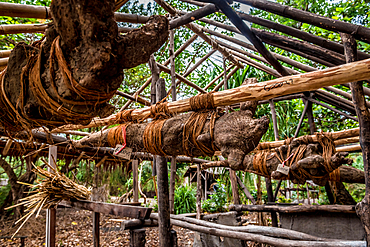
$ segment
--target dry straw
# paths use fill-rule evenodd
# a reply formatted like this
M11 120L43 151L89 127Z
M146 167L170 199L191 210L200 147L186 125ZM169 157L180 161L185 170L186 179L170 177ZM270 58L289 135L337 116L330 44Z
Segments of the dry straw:
M57 169L52 167L43 159L43 161L52 171L50 172L34 165L34 172L41 178L36 185L29 184L18 182L29 186L31 195L25 198L20 199L21 202L5 209L5 210L21 206L26 206L25 213L27 213L14 224L24 221L12 236L13 238L32 215L36 213L37 218L42 208L46 209L54 207L63 200L69 200L73 199L80 200L86 200L90 198L91 192L87 188L72 181Z

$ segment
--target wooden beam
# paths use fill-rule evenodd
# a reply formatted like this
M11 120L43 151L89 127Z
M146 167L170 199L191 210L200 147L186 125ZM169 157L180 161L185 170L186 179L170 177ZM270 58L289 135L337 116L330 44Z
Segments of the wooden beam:
M152 208L150 208L135 206L124 205L108 203L88 201L76 200L69 201L63 201L62 204L67 206L74 207L90 211L104 214L108 214L116 216L133 218L140 219L144 220L149 218Z
M190 45L193 41L197 39L198 35L195 34L189 39L175 52L174 56L176 57ZM149 77L145 83L137 90L133 96L135 97L144 91L146 87L150 85L152 81L152 77ZM128 107L133 101L130 100L119 110L122 111ZM170 63L170 59L168 59L161 65L166 66Z
M224 106L251 100L262 100L274 98L285 95L318 89L327 86L345 83L351 81L356 81L370 78L370 71L368 68L370 65L370 59L369 59L326 69L319 71L284 77L256 84L242 86L235 88L214 93L213 96L215 106ZM53 132L64 130L79 129L83 128L107 125L117 122L117 115L115 114L103 119L95 118L88 126L78 125L69 125L60 127L53 130ZM191 110L189 99L185 99L174 102L171 102L167 104L170 113L175 113L173 112L179 113L189 111ZM150 108L135 109L131 114L134 119L145 118L151 115Z
M299 55L305 54L306 58L316 57L316 60L320 59L321 61L320 63L327 65L331 64L336 65L344 64L345 60L344 55L340 54L318 46L307 43L307 42L294 39L281 35L257 29L253 29L253 31L260 39L266 43L282 49L297 53L298 50L301 54Z
M48 26L45 24L8 24L6 25L0 25L0 35L12 34L23 33L44 33L45 29Z
M326 17L313 13L301 10L291 7L274 2L269 1L265 0L237 0L237 2L243 3L259 9L263 10L286 17L291 19L323 28L331 31L352 34L355 38L363 41L369 43L370 41L370 29L363 26L357 25L350 23Z
M137 102L145 106L149 106L151 105L149 101L148 101L142 97L138 95L134 96L131 95L117 90L116 93L118 95L130 100L134 102Z
M344 48L342 44L328 40L324 38L314 35L308 32L305 32L293 27L288 26L272 21L268 20L255 16L250 15L239 11L236 11L239 16L244 20L278 31L300 39L319 46L336 52L344 55ZM370 58L370 54L364 53L366 52L357 51L357 55L360 60ZM190 3L201 7L205 6L205 3L200 2L192 0L181 0L184 2Z
M359 135L359 128L355 128L351 129L334 132L329 132L331 137L334 141L336 140L348 138L353 137L355 137ZM281 146L286 144L285 140L280 140L282 141L266 142L261 142L257 148L258 149L270 149L277 148ZM314 142L318 142L318 139L316 135L309 135L308 138L312 140ZM306 137L299 137L296 139L304 138ZM294 140L293 138L292 142Z
M355 205L307 205L291 206L285 207L287 206L264 205L231 205L228 210L243 211L264 212L268 212L291 213L299 213L320 212L343 213L348 213L352 214L356 213L355 210Z
M305 98L313 103L320 105L337 113L344 116L349 119L351 119L355 121L359 121L358 120L357 118L347 114L341 111L326 104L312 98L309 97Z
M0 50L0 58L4 58L9 57L12 50Z
M211 14L217 11L217 7L213 4L208 4L203 7L199 9L193 11L171 21L169 27L170 25L170 29L173 29L189 23L199 19L203 17Z
M177 79L178 79L183 82L187 85L193 88L202 93L207 93L206 91L194 83L190 81L189 80L182 76L177 73L175 73ZM171 70L168 68L160 64L158 64L158 66L160 69L162 71L168 74L171 74Z

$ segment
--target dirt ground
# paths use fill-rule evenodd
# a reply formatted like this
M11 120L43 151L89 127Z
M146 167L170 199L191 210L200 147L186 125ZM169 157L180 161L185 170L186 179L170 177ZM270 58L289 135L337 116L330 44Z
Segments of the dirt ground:
M64 208L66 209L57 209L57 219L56 242L56 246L93 246L92 235L92 213L88 211ZM25 246L40 247L45 246L45 210L38 218L32 217L23 227L17 235L18 236L27 236L25 243ZM129 246L130 237L129 230L121 231L112 231L106 232L102 230L100 232L100 238L101 246ZM194 234L192 231L178 227L174 227L177 233L178 239L178 245L182 247L192 246ZM16 220L5 220L0 220L0 236L11 236L17 229L20 224L14 226L13 224ZM146 229L146 246L158 246L158 228L156 227ZM0 246L20 246L20 239L0 239ZM108 219L117 219L120 218L107 215L101 215L101 227L114 227Z

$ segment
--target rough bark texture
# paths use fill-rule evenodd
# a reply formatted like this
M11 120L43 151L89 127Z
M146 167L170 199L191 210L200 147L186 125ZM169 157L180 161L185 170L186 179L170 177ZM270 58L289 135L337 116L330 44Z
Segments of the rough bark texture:
M362 80L357 82L352 82L350 86L353 98L353 102L356 110L356 114L358 118L359 122L360 130L360 143L362 151L363 157L364 168L366 189L365 198L361 202L356 205L356 213L360 218L364 226L366 232L367 246L370 246L370 203L369 199L370 195L370 171L369 167L370 157L370 135L369 131L370 127L370 113L365 100L363 84ZM357 60L357 46L356 41L353 36L346 34L340 34L344 44L346 60L347 63L352 62Z
M291 169L294 171L299 167L303 168L311 175L310 179L315 183L324 186L328 178L319 179L315 177L328 175L324 168L323 163L322 152L318 144L309 144L301 160L291 165ZM331 159L333 167L339 167L340 171L340 181L350 183L364 183L364 172L355 168L348 166L342 166L342 164L351 164L352 160L344 157L349 153L344 152L340 152L333 155ZM266 165L267 170L273 179L281 180L287 180L289 177L275 170L281 162L275 155L270 154L267 158ZM238 167L238 170L243 170L253 172L257 172L253 166L253 161L255 154L245 155L242 165ZM304 184L306 180L301 180L300 178L296 177L290 172L289 176L292 182L295 183ZM287 157L288 144L279 148L282 152L285 160ZM291 153L295 152L298 146L298 142L291 144ZM225 163L221 166L229 166L229 164Z
M269 120L266 116L259 119L253 119L252 116L257 105L256 103L251 103L251 105L243 106L240 111L224 114L215 121L214 132L214 145L221 151L223 156L228 158L231 167L238 167L243 161L244 156L258 145L259 141L268 128ZM162 138L162 148L165 153L170 156L176 156L185 154L182 144L183 125L189 118L191 113L187 113L170 118L166 120L162 128L161 134ZM126 129L127 135L126 139L128 147L132 148L136 151L146 151L143 142L143 135L147 122L140 124L131 124ZM90 146L108 146L108 133L110 129L106 131L95 133L78 141L74 144L79 147ZM201 133L196 139L211 148L211 138L209 130L210 119L206 123ZM202 151L191 145L193 156L195 157L203 155Z
M115 92L123 80L123 69L134 67L149 60L150 55L157 50L168 38L168 20L162 16L154 16L150 18L147 24L140 29L132 31L124 35L119 35L113 12L115 4L114 0L95 1L77 0L54 0L51 6L53 21L48 27L41 45L30 46L24 43L19 43L14 49L10 56L7 70L4 77L4 92L18 112L24 111L23 116L27 119L31 119L30 128L38 126L37 120L46 119L52 121L48 127L53 127L67 123L75 123L88 122L94 117L99 116L103 117L112 113L113 107L106 102L110 99L89 104L70 104L64 100L68 100L81 103L88 99L66 85L66 77L56 59L50 57L53 40L60 35L60 46L73 78L85 89L94 91L100 94L107 94ZM38 103L37 95L30 89L29 82L33 78L26 73L22 75L22 69L31 71L36 64L35 59L39 53L42 48L40 70L41 82L49 97L64 107L77 113L88 115L90 119L76 119L69 120L61 115ZM23 92L20 86L21 76L26 76ZM9 107L3 106L0 110L2 115L6 115ZM20 129L19 123L13 121L13 129ZM19 105L19 97L24 94L24 103ZM56 89L52 87L51 78L54 80ZM54 72L54 76L50 70L50 63Z

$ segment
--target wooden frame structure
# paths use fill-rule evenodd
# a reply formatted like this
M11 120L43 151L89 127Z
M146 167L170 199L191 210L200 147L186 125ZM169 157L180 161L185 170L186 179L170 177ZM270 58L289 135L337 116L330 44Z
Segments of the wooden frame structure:
M178 50L174 50L174 34L171 30L170 43L170 58L162 64L152 63L152 76L132 95L121 92L116 94L129 100L119 111L123 111L128 108L132 102L137 102L148 107L166 96L166 88L159 93L158 84L159 70L171 75L171 84L172 100L176 101L176 88L181 82L201 93L205 93L219 80L213 91L217 91L223 86L227 90L227 80L245 64L265 72L277 78L290 75L294 78L306 77L301 72L314 72L318 69L269 51L262 42L282 49L313 61L322 66L332 67L357 60L370 59L370 54L353 49L354 38L369 43L370 39L370 29L360 26L327 18L300 10L263 0L237 0L242 3L273 13L307 23L332 31L343 33L343 44L335 42L277 23L237 11L238 16L244 20L284 33L289 37L252 28L253 45L200 26L192 22L197 20L215 27L236 33L242 33L236 28L204 17L219 10L214 4L206 4L192 0L182 1L202 7L190 13L175 9L163 0L155 1L171 15L177 17L169 23L171 29L184 25L194 32L193 36L182 45ZM270 104L275 137L279 141L279 134L274 105L276 101L300 98L306 103L295 133L296 138L306 115L310 124L311 135L315 129L312 112L312 104L317 104L329 109L341 115L345 118L360 122L362 126L359 131L359 137L345 143L355 143L360 142L361 146L353 145L350 150L357 151L362 150L365 158L365 164L367 196L370 192L370 171L368 162L370 137L364 133L364 126L370 126L363 112L370 104L363 95L370 96L370 89L363 87L361 83L350 83L347 79L343 86L351 88L351 94L331 86L337 83L329 83L321 90L317 85L305 93L298 90L288 93L284 92L276 97L260 95L260 104ZM231 62L231 66L227 68L203 89L186 78L205 61L211 57L216 51ZM175 58L198 38L202 39L212 47L211 52L201 59L195 65L182 75L175 72ZM48 7L0 3L0 16L7 16L44 19L50 19L50 13ZM160 208L169 205L173 213L174 176L176 169L176 160L199 163L204 161L185 157L172 157L170 191L165 190L166 180L158 185L163 196ZM0 34L33 33L43 33L46 25L1 25ZM159 220L161 246L170 246L170 234L165 230L170 224L169 212L160 209L159 215L154 217ZM64 149L70 141L57 135L47 135L35 130L34 135L39 142L51 144L59 143ZM151 159L156 159L158 177L167 178L167 161L163 158L137 153L136 157ZM149 18L145 16L116 13L116 22L145 23ZM97 152L100 158L107 156L107 161L112 161L112 149L106 148L95 149L89 148L80 151L92 153ZM6 66L11 50L0 51L0 69ZM152 85L151 102L140 95L148 85ZM369 74L365 73L369 65L368 60L355 64L362 66L365 75L359 79L366 80L370 78ZM85 136L85 132L68 132L68 128L62 128L55 131ZM275 201L272 192L271 182L267 182L269 201ZM100 121L98 125L107 125L111 119ZM94 217L96 223L100 216L95 210ZM235 102L251 99L241 96ZM121 28L119 32L127 32L132 29ZM99 245L99 240L94 240L95 247ZM85 126L75 126L71 129L78 129ZM146 114L144 109L136 114ZM0 142L0 146L6 146L6 142ZM235 108L239 107L238 103L231 106ZM236 179L233 184L235 193ZM227 105L230 103L221 103L218 105ZM70 155L78 156L77 152ZM283 63L293 67L288 68ZM219 232L221 236L227 233ZM280 82L288 79L282 78ZM181 111L190 110L186 108ZM264 243L271 243L266 240ZM157 83L157 88L153 87ZM10 152L15 151L10 148Z

